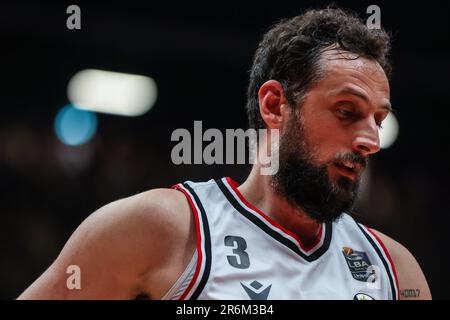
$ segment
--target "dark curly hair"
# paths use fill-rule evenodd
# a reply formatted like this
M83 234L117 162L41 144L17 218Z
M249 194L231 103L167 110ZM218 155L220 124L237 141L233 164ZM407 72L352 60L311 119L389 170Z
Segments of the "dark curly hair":
M250 127L257 129L266 128L259 110L258 93L260 86L265 82L271 79L279 81L282 85L290 106L294 108L311 86L320 78L320 60L323 50L331 46L377 61L389 78L391 67L387 57L390 49L390 36L384 29L369 29L355 13L334 7L329 7L325 9L311 9L301 15L279 21L265 34L256 51L251 71L247 95L247 103L246 107Z

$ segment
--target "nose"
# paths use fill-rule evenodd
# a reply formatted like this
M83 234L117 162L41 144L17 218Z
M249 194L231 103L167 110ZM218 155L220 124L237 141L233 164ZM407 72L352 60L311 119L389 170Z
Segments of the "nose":
M360 127L358 129L352 144L353 149L360 154L365 157L375 153L379 151L380 149L379 130L376 124L374 119L367 119L366 121L362 122Z

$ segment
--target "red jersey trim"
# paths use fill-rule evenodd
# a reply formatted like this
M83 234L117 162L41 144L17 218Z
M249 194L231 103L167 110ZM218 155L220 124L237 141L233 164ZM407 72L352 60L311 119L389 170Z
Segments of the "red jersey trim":
M279 232L282 232L290 236L295 239L298 243L301 249L306 253L314 248L319 244L322 237L323 229L323 224L320 225L320 228L318 233L312 244L308 246L304 245L299 237L289 230L283 227L276 222L270 218L260 210L247 201L237 188L240 185L230 177L226 177L226 180L229 185L234 191L239 198L248 208L257 213L272 226L279 230Z
M365 227L370 233L377 241L380 245L389 261L392 271L395 281L396 288L397 294L397 299L400 300L399 285L398 279L396 271L395 266L389 252L384 244L381 239L377 236L373 230L366 226Z
M196 226L196 233L197 239L196 244L198 257L197 261L196 268L194 275L188 286L181 296L180 296L179 300L184 300L191 291L199 276L203 260L202 248L201 246L202 240L201 236L200 225L199 214L193 200L187 191L183 187L180 183L171 188L181 191L186 197L193 212Z

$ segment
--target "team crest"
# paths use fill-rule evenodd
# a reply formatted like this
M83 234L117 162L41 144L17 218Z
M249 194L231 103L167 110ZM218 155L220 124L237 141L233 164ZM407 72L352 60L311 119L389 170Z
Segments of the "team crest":
M368 281L369 277L371 277L369 281L370 282L376 280L374 271L370 267L371 263L366 253L364 252L354 250L348 247L343 247L342 252L346 260L347 264L354 279L364 282Z

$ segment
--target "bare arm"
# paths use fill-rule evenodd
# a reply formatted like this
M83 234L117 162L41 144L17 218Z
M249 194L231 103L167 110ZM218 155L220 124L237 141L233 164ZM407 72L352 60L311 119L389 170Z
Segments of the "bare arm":
M401 244L391 238L376 230L373 230L386 246L390 254L396 269L399 283L400 297L401 300L413 299L414 300L428 300L432 298L430 290L423 272L413 255Z
M111 203L94 212L80 225L70 238L53 264L24 292L20 295L18 299L132 299L143 292L158 298L170 284L171 277L166 275L164 270L175 273L179 271L170 265L175 261L183 262L192 256L193 250L190 245L192 238L191 217L189 208L185 198L180 192L168 189L157 189ZM72 275L67 273L69 265L79 267L81 289L74 288L76 282L68 278L77 273L71 269Z

